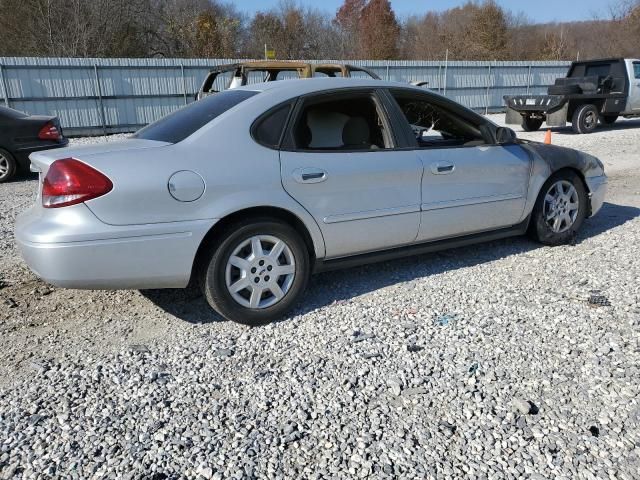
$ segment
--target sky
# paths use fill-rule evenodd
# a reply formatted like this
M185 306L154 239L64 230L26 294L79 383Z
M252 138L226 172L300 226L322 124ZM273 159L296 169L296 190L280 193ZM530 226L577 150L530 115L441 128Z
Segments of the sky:
M516 12L524 12L533 22L538 23L556 21L589 20L597 16L605 16L612 0L498 0L499 4L509 10ZM464 4L465 0L391 0L392 5L398 16L403 17L413 14L425 12L429 10L443 10ZM238 8L251 14L257 10L265 10L277 5L280 0L230 0L230 3L234 3ZM298 4L317 8L324 11L335 12L343 2L342 0L297 0Z

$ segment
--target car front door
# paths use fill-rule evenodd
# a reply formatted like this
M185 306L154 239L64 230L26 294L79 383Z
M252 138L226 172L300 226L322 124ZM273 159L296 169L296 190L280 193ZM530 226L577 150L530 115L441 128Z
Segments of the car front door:
M483 118L435 95L404 89L397 89L390 92L398 109L398 115L404 121L405 131L415 142L415 152L425 166L422 184L421 222L417 241L434 240L476 233L515 225L522 222L530 175L531 158L519 145L496 145L492 139L491 129Z
M640 112L640 61L634 61L629 64L628 68L628 72L630 80L630 85L628 101L627 110L631 112Z
M288 129L280 155L282 180L285 190L315 218L324 236L327 259L401 246L415 241L418 231L420 214L422 163L411 150L398 150L383 106L376 92L349 89L348 92L310 96L299 100Z

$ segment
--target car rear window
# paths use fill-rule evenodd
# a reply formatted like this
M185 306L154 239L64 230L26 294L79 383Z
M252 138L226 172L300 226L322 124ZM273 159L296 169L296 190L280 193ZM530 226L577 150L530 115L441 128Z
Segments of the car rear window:
M610 64L597 64L595 65L587 65L586 70L585 76L592 76L605 77L610 74L611 66Z
M24 118L28 116L24 113L10 108L0 106L0 117L16 119L19 118Z
M229 90L209 96L186 106L141 129L132 136L136 138L174 143L180 142L223 113L247 99L259 93L255 91L239 90Z

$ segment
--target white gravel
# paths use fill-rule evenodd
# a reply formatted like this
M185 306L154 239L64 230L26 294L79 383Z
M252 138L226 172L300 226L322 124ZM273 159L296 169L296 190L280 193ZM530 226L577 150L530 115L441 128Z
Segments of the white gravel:
M50 288L35 278L16 255L12 234L15 213L31 201L36 182L28 179L0 186L0 478L275 478L428 478L635 479L640 471L640 265L640 174L634 163L640 156L640 129L620 128L583 137L557 130L553 143L580 147L601 157L611 175L611 193L602 213L587 222L575 246L544 248L523 238L315 276L306 299L291 319L255 330L220 320L192 291L90 292ZM542 139L543 131L525 136Z

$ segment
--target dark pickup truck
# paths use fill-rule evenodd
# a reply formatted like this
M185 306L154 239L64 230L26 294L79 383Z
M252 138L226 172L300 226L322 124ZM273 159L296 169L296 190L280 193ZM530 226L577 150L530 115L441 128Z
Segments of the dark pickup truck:
M557 78L554 85L549 87L547 95L521 95L504 97L507 108L506 123L511 124L520 124L525 131L537 131L545 121L549 127L565 126L570 122L574 131L580 134L593 132L599 123L611 126L621 115L626 118L640 117L640 60L618 58L576 62L572 63L566 78Z

